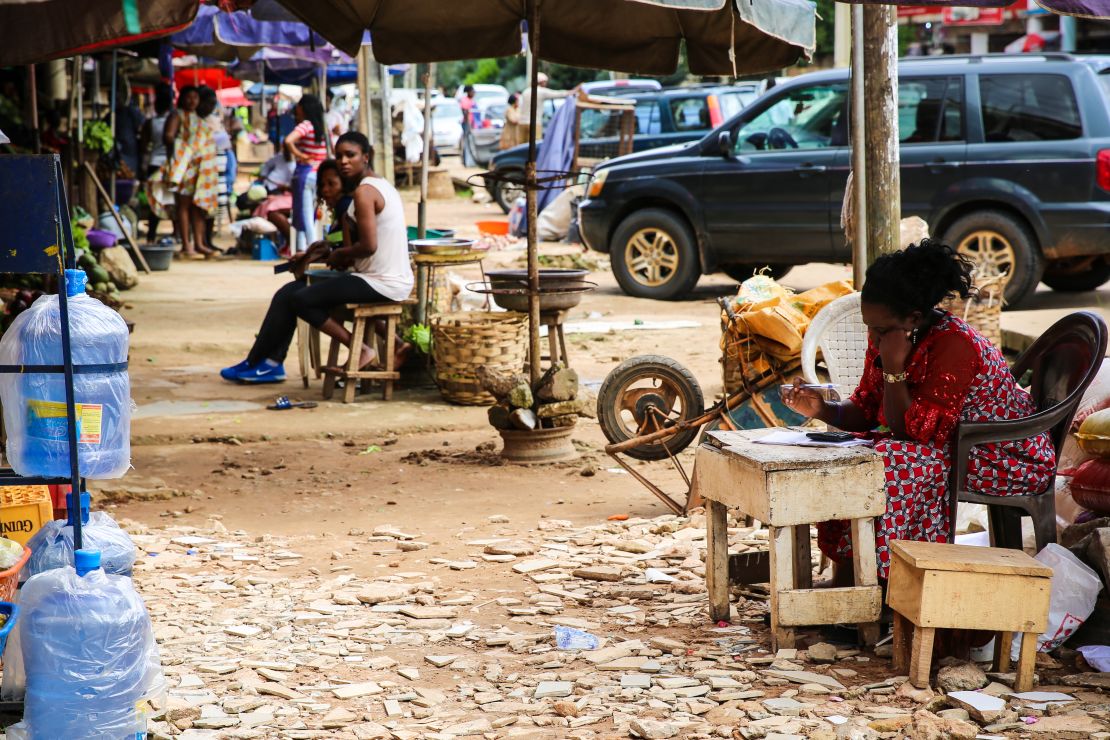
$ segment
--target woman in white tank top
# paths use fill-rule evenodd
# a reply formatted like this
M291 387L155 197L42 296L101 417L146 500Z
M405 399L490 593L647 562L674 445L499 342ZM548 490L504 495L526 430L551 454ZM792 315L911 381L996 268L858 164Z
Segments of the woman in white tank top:
M349 303L391 303L409 298L414 282L407 247L407 234L402 201L395 188L370 170L371 146L364 135L350 131L339 138L335 147L336 161L346 186L358 183L347 215L350 237L345 245L329 253L326 263L333 269L350 272L309 286L299 278L277 290L253 347L245 360L220 372L226 380L248 383L280 382L285 379L283 364L299 318L360 353L360 368L377 366L381 362L373 346L351 347L352 335L343 325L330 317L332 307ZM322 256L329 248L326 242L319 242L294 259L296 269ZM401 342L394 362L398 369L412 347Z

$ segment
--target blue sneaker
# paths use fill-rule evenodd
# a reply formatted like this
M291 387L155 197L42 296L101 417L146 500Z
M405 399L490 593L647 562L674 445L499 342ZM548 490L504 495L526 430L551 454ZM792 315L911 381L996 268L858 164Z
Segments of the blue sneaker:
M237 364L220 370L220 378L230 381L236 381L240 372L244 371L251 368L250 363L246 359Z
M272 383L283 382L286 380L286 376L283 364L277 364L271 365L266 360L255 366L244 369L237 374L236 380L241 383Z

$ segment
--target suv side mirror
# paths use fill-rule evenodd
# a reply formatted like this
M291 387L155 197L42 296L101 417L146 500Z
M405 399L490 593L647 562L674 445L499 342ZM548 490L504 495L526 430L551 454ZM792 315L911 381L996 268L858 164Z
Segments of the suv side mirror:
M732 133L726 130L721 132L718 137L718 153L724 158L730 160L734 158Z

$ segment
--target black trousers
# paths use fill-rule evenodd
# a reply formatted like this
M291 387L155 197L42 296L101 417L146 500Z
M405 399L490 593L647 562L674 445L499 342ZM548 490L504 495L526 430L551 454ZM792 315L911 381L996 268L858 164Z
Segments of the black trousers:
M247 359L253 366L266 358L279 363L284 361L295 333L298 317L317 329L328 319L332 308L349 303L391 303L389 299L382 296L361 278L350 273L309 285L303 281L294 281L285 285L275 293Z

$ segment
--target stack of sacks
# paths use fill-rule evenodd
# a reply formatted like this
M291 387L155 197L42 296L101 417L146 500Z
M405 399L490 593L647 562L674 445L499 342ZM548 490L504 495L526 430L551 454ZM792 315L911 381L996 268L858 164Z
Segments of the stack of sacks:
M1089 517L1085 511L1106 515L1110 513L1110 365L1102 369L1085 394L1076 415L1073 427L1079 431L1068 435L1059 454L1059 469L1056 495L1057 523L1060 528Z

